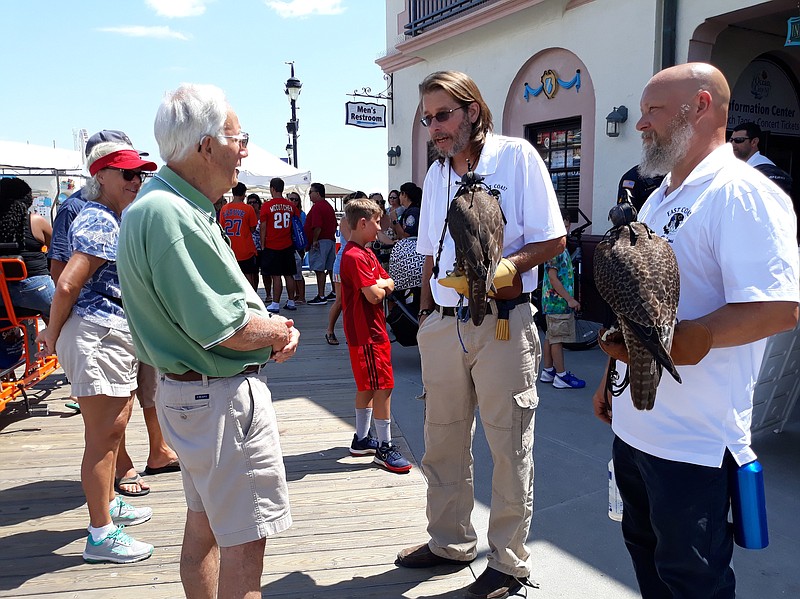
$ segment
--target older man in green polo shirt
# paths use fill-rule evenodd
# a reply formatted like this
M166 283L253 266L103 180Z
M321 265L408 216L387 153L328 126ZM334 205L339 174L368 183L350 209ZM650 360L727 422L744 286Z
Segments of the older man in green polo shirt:
M219 596L261 597L260 582L266 536L283 531L291 525L286 479L270 392L260 368L271 358L281 363L293 356L300 336L292 321L269 313L239 268L226 236L215 219L213 202L236 184L236 168L247 153L248 134L242 132L237 117L220 89L213 86L186 84L166 95L156 115L155 134L162 159L167 163L145 186L122 220L117 263L128 322L140 359L161 371L156 404L164 435L179 455L188 510L181 559L181 579L188 598Z

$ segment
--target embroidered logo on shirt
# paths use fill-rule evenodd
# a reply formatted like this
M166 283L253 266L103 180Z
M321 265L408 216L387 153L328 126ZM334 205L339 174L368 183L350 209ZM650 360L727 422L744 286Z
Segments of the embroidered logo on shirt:
M685 221L685 220L691 213L691 209L684 207L677 207L672 209L668 212L669 220L666 226L663 227L663 233L667 240L671 243L673 242L678 229Z

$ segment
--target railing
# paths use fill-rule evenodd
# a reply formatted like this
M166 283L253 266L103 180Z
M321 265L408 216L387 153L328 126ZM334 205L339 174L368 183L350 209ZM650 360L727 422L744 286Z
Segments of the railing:
M406 36L416 36L470 10L482 5L490 3L495 0L409 0L409 7L410 21L404 27Z

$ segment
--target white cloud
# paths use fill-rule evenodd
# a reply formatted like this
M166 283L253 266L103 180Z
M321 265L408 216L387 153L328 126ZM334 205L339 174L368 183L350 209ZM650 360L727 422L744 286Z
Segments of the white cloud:
M141 37L161 39L175 39L183 41L189 40L188 36L180 32L171 30L168 26L154 26L150 27L140 26L124 26L122 27L110 27L100 28L97 30L111 33L115 33L130 37Z
M334 15L342 13L345 9L342 5L342 0L265 0L266 6L276 12L280 17L287 18L304 17L314 15Z
M206 5L215 0L146 0L146 4L155 11L158 16L173 18L196 16L202 15L206 9Z

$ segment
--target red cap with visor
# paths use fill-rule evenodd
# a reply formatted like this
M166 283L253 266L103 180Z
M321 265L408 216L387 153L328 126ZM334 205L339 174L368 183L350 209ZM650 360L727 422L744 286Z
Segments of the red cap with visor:
M142 160L136 150L131 149L129 150L121 150L113 152L99 158L89 166L89 171L92 176L104 168L112 167L117 169L130 170L136 169L146 171L154 171L158 168L154 162Z

